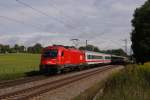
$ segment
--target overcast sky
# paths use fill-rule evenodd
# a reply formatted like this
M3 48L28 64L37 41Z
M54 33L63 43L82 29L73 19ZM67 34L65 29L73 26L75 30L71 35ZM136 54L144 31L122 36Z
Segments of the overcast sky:
M97 46L101 49L108 49L123 48L124 44L122 40L126 38L130 41L130 34L132 29L131 24L132 17L134 12L135 8L139 7L147 0L17 0L19 1L13 0L0 0L0 43L5 44L9 44L13 45L16 43L21 45L30 46L38 42L45 46L53 44L72 45L70 39L75 38L80 39L80 45L85 45L85 40L88 40L88 43ZM128 42L128 46L130 46L131 42Z

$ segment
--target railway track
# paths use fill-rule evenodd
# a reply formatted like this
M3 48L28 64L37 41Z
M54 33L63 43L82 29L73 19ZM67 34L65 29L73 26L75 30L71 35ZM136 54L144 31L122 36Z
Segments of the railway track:
M10 87L15 86L26 83L40 80L46 79L47 77L40 75L41 76L36 76L23 78L19 79L6 81L2 82L0 82L0 89L2 89Z
M43 80L47 79L51 77L55 77L67 74L65 73L64 73L60 75L53 74L55 75L50 75L44 76L46 75L41 75L29 77L22 78L14 80L11 80L0 82L0 89L9 88L7 87L12 87L23 84L31 82ZM67 72L70 73L74 73L72 72Z
M71 76L57 80L50 82L45 83L37 86L35 86L28 88L22 90L16 91L9 93L1 95L0 94L0 99L11 100L26 100L34 97L47 92L61 87L74 82L88 77L105 71L113 68L117 66L107 66L102 68L101 68L97 70L93 70L88 72L83 73L72 76Z

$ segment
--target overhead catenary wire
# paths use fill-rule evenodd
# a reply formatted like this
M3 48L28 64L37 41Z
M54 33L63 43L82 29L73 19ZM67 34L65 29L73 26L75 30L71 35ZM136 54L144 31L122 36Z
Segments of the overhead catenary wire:
M13 18L2 15L0 15L0 18L3 19L13 22L18 23L24 25L26 25L27 27L27 25L39 30L43 30L42 27L44 26L39 25L35 24L37 25L31 24L30 24L22 20L20 20ZM0 5L0 7L5 8L6 10L6 6L2 5Z
M42 30L43 31L47 31L43 28L42 27L44 26L38 25L36 23L36 25L28 23L22 20L19 20L14 18L1 15L0 14L0 18L3 19L13 22L24 25L29 26L30 26L41 31ZM37 11L39 11L39 14L40 13L45 15L46 16L50 16L48 14L41 12L43 11L40 12L41 11L37 10L31 6L27 4L26 6L27 6ZM19 1L19 2L21 1L17 0L15 1ZM52 17L51 15L50 17ZM23 3L23 2L22 1L22 3ZM25 6L25 3L24 4Z
M75 29L72 24L71 26L69 23L65 23L64 21L58 19L58 18L51 16L45 12L43 12L43 11L36 8L26 3L21 1L22 0L16 0L19 4L23 5L39 13L42 15L49 17L57 21L65 26L69 27L71 29ZM59 14L60 12L62 16L64 14L60 11L62 10L59 10ZM54 5L50 4L55 8L56 8L56 7L55 3ZM71 18L69 16L66 17ZM64 16L63 17L64 19ZM69 21L70 21L70 20L69 19Z
M21 1L22 0L16 0L18 3L23 5L41 14L42 15L49 17L57 21L65 26L70 27L70 25L66 24L64 21L60 20L55 17L50 16L50 15L45 12L42 11L38 9L33 7L30 5L26 3Z
M71 22L72 23L73 22L72 19L70 19L71 17L67 15L64 15L64 13L62 12L62 9L58 9L57 5L55 4L54 3L52 4L52 3L48 3L51 6L56 9L60 14L62 18L67 19L67 21ZM54 2L54 0L47 0L52 2L53 1ZM73 28L73 26L71 24L70 27L72 27ZM68 17L66 18L66 17ZM68 20L69 19L69 20Z
M37 29L40 29L41 31L41 27L34 25L26 23L23 21L22 21L12 18L5 16L0 15L0 18L14 22L21 24L26 25L33 27ZM43 30L43 29L42 28L42 30Z
M67 24L63 22L65 21L59 20L56 18L51 16L44 12L29 5L25 3L20 0L15 0L18 2L23 4L21 5L23 5L30 8L39 13L45 16L50 17L56 20L65 25ZM40 27L40 26L27 23L24 21L23 21L16 19L4 16L0 16L0 18L1 18L11 21L21 24L31 26L39 30L42 30L40 29L44 30ZM58 9L62 16L63 12L62 14L61 9ZM56 8L56 4L54 4L55 9ZM102 35L106 34L104 33L100 34ZM63 17L65 17L64 15ZM93 33L92 31L91 33ZM116 41L116 43L117 43L117 42ZM119 44L119 43L118 42L118 44Z
M48 14L37 9L32 7L32 6L29 5L19 0L16 0L17 2L23 5L32 9L41 14L49 17L49 15Z

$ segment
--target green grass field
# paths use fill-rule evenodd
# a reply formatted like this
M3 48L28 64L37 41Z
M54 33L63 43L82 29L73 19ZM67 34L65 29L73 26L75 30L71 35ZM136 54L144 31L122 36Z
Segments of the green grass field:
M26 76L26 73L29 72L34 71L38 71L38 67L40 62L40 54L29 54L23 53L19 53L17 54L0 54L0 80L14 79L17 78Z

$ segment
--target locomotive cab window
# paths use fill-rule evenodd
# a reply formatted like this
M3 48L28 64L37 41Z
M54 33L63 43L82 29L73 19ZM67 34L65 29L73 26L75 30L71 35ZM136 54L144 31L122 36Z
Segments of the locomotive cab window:
M48 50L44 51L42 56L48 58L53 58L57 57L58 53L58 50Z

